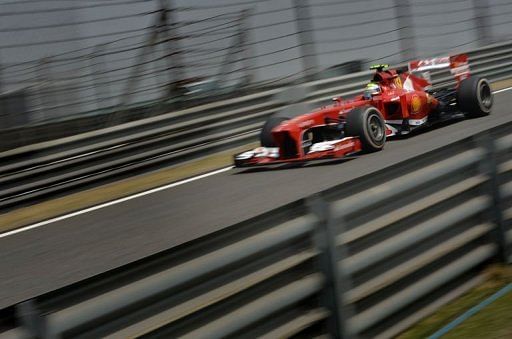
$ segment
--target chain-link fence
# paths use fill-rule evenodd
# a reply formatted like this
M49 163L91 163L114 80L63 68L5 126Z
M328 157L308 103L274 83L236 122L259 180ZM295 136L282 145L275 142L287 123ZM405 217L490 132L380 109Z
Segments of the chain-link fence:
M343 1L283 0L224 0L213 3L197 0L116 0L106 2L97 0L77 1L53 0L0 0L0 93L1 129L62 119L144 108L145 116L171 109L241 94L287 83L340 75L365 68L370 63L383 61L394 63L421 56L427 56L476 47L483 44L506 39L512 27L512 2L508 0L347 0Z

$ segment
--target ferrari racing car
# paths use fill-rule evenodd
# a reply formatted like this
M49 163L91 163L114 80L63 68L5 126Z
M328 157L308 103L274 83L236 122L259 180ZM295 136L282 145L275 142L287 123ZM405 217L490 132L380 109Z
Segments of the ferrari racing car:
M361 152L373 152L382 150L388 137L408 134L413 130L431 125L435 123L461 117L476 117L490 114L493 103L493 97L489 82L483 78L470 75L467 55L461 54L453 56L411 61L406 70L388 69L388 65L375 65L370 68L376 71L362 94L352 99L333 98L333 104L304 114L300 112L277 113L269 118L264 124L260 134L261 147L235 155L234 160L236 167L243 167L300 161L339 158ZM455 81L455 86L432 87L429 71L449 67Z

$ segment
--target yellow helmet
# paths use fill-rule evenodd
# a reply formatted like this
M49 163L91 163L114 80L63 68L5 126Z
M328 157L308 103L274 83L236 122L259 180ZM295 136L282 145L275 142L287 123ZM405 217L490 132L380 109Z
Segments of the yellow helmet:
M381 93L381 89L379 85L380 84L374 83L376 82L371 82L367 84L363 94L364 98L369 99L373 98L371 97L373 96Z

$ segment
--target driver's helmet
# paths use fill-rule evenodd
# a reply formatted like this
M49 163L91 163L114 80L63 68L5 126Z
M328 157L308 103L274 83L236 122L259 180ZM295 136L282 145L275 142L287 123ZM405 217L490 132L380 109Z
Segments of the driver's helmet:
M377 95L381 93L381 90L380 85L374 82L369 82L371 83L368 83L364 91L364 93L363 95L365 99L370 99L373 97L371 96Z

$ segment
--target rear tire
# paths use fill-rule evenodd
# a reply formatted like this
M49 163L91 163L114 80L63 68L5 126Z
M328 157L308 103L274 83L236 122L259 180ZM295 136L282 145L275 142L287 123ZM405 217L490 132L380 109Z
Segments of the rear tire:
M459 107L462 112L466 113L468 117L478 117L490 114L493 103L493 97L489 82L486 79L475 76L461 81L457 92L457 102Z
M382 150L386 140L386 129L384 119L378 109L372 106L367 105L353 109L347 114L345 130L348 136L354 136L359 138L363 146L363 150L367 152L373 152Z

